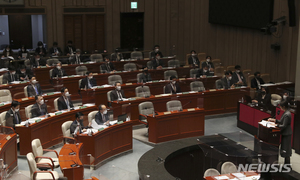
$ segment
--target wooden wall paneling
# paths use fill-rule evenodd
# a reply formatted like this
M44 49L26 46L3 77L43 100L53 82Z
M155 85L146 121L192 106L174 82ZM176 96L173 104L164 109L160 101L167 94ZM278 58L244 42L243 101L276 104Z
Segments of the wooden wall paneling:
M105 4L106 6L106 0L98 0L98 5L104 6Z
M190 21L190 25L189 34L190 34L189 38L188 42L189 40L189 48L184 52L187 52L194 48L195 44L194 38L195 32L195 22L194 24L195 20L195 0L191 0L190 5L190 15L189 13L190 19L189 17ZM185 56L183 56L183 60L185 60ZM185 64L185 61L184 62Z
M73 4L73 0L64 0L64 6L66 7L74 5ZM61 0L57 0L59 1Z
M193 45L192 49L188 50L186 53L186 54L190 53L191 50L195 50L198 54L200 50L200 35L202 31L202 29L200 29L201 25L200 24L200 17L201 11L200 13L201 2L197 0L195 0L194 3L194 8L193 6L194 12L194 16L193 20L194 26L194 32L192 40L193 41Z
M210 25L211 24L206 24L206 18L205 14L206 14L204 9L207 7L208 7L208 1L201 1L201 3L198 9L200 12L199 22L198 22L200 26L200 39L198 40L199 46L199 50L198 48L197 53L203 52L207 53L207 46L208 40L206 36L207 36L207 32ZM206 25L208 26L205 26Z
M95 5L95 4L94 0L82 0L84 1L84 5L87 6L91 6Z
M120 47L120 16L120 1L123 1L121 0L113 0L112 21L113 27L112 31L113 35L112 38L113 36L112 42L113 40L113 49L108 49L109 52L113 52L114 49L118 47Z
M82 28L83 24L83 16L81 15L74 15L73 18L73 23L74 27L73 25L74 31L74 38L73 42L76 48L78 48L82 50L83 50L84 46L83 48L83 31L82 33L83 26Z
M106 28L105 21L105 16L103 15L97 15L96 30L97 28L97 49L105 49L105 26Z
M106 3L106 10L107 8L106 13L106 48L109 50L113 49L113 34L112 29L113 31L113 25L112 21L113 16L112 14L113 4L111 0L107 0Z
M153 48L154 40L154 6L154 2L152 1L148 1L146 0L145 3L144 21L144 48L150 50ZM144 55L147 57L148 57L148 55Z
M152 43L152 48L154 44L159 44L160 43L159 40L159 27L158 25L160 16L159 18L159 1L161 0L153 0L155 1L154 6L154 19L153 23L154 29L154 43L153 45Z
M170 24L171 26L170 31L170 35L171 39L170 40L171 47L172 49L174 44L175 46L175 50L179 49L178 48L178 34L179 18L179 14L178 10L179 4L179 0L171 0L170 5ZM174 52L170 52L170 54L172 53Z
M183 64L184 64L184 60L183 53L184 55L186 51L185 48L185 43L184 45L186 29L188 27L185 27L185 11L187 10L186 7L185 2L187 2L183 0L179 0L178 11L178 34L177 39L178 37L177 52L177 59Z
M170 7L171 0L166 0L166 5L167 3L166 10L166 38L165 36L166 43L166 47L164 52L165 56L170 55L171 53L172 45L170 39L171 39L170 35L171 23L171 5Z
M37 0L29 0L29 6L36 6L36 2L35 1Z
M145 5L145 1L147 0L139 0L137 1L138 3L138 12L145 12L145 8L146 10Z
M97 27L96 29L97 20L96 15L86 15L85 20L88 27L89 28L86 28L86 45L87 45L86 49L90 51L92 51L96 49L97 47Z
M166 37L167 33L166 34L167 26L167 16L166 14L167 0L159 0L158 13L159 18L158 19L158 41L160 46L160 50L163 52L164 52L165 57L167 55L166 52L168 48L167 45L166 41Z
M55 13L55 18L53 18L53 23L56 23L56 26L52 28L55 29L56 35L52 40L58 42L59 47L63 49L61 50L64 51L64 47L65 47L67 42L64 41L64 34L62 33L64 25L64 21L62 17L64 16L63 13L64 1L58 0L57 0L53 2L55 5L51 12L54 13Z
M76 6L80 6L83 5L82 2L82 0L77 0L76 2Z
M183 26L183 32L182 36L183 36L182 42L183 46L183 53L180 57L181 63L184 64L185 62L185 56L183 56L188 50L192 48L190 44L190 37L192 36L191 31L192 27L191 18L191 10L192 6L191 5L191 1L184 1L184 20L181 26Z
M36 6L41 6L42 5L42 1L41 3L42 0L36 0Z

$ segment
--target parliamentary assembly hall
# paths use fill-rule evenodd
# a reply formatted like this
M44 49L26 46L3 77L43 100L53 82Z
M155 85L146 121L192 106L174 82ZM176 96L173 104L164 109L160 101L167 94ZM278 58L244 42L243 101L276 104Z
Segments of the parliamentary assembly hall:
M0 180L275 180L300 180L300 0L0 0Z

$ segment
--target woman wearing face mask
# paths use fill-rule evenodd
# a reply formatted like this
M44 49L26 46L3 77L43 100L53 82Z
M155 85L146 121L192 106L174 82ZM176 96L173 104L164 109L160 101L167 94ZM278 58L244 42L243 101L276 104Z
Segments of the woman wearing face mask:
M10 45L7 45L4 50L3 53L3 54L2 58L6 57L13 56L13 52L11 48L10 49Z
M208 66L209 71L213 72L214 70L214 65L211 60L212 60L211 56L207 56L206 59L206 61L202 63L201 67L202 65L202 69L205 65Z
M46 49L45 49L43 44L40 40L37 45L38 46L35 51L36 54L38 54L43 57L46 55Z
M6 122L6 126L15 128L16 123L17 124L20 124L22 122L19 112L20 107L20 103L17 101L12 101L11 105L11 109L7 111L5 118Z
M261 90L258 95L256 99L252 100L252 102L261 105L259 106L268 107L271 105L271 94L269 92L268 87L262 87Z
M197 69L200 65L200 62L197 56L197 54L195 50L192 50L191 53L190 57L188 58L188 62L190 66L197 67Z
M26 45L22 45L20 51L18 53L18 58L21 59L26 59L28 56L29 58L28 53L28 52L25 46Z

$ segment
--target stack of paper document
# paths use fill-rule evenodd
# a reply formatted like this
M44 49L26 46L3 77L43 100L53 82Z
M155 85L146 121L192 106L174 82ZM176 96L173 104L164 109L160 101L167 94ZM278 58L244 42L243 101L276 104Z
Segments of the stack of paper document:
M269 122L267 121L263 120L260 122L258 123L266 127L270 127L275 128L276 127L273 122Z

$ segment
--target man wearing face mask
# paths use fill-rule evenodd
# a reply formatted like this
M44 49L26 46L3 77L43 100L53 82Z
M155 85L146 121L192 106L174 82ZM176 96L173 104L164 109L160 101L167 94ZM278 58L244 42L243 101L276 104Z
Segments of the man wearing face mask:
M99 110L97 114L95 116L95 122L99 125L109 125L110 121L109 122L109 117L107 111L107 109L105 105L101 104L100 106L99 104Z
M93 73L88 71L86 74L86 78L84 78L81 80L80 89L90 89L95 86L97 86L97 84L96 80L93 76Z
M139 83L145 83L149 81L152 81L151 75L152 74L148 73L148 68L146 67L144 67L143 72L140 78L140 80L141 82Z
M235 88L234 84L232 82L232 72L230 71L226 71L225 73L225 77L221 79L223 86L224 90L225 89Z
M53 57L54 56L59 56L63 53L62 52L61 48L58 47L58 43L57 42L53 42L53 47L51 48L50 49L49 53L51 54L49 55Z
M32 71L28 69L27 70L25 66L21 66L20 68L21 69L17 71L18 76L20 81L28 81L30 76L32 76Z
M56 64L56 66L52 71L52 77L50 78L55 78L60 77L67 76L67 74L63 68L62 67L61 62L60 62Z
M173 94L180 93L181 91L179 84L176 80L177 79L176 76L175 77L174 75L170 77L170 83L168 83L165 87L165 94Z
M91 127L91 123L90 122L88 126L84 126L83 123L84 117L83 113L79 112L78 111L75 115L76 120L74 120L70 127L70 133L74 136L76 136L76 134L80 134L87 131L87 129Z
M188 58L188 62L190 66L197 67L199 67L200 63L200 62L198 58L195 50L193 50L191 52L191 56Z
M204 65L203 68L198 70L196 76L196 78L202 77L200 78L207 78L205 77L210 76L210 73L207 65Z
M33 97L38 95L42 95L42 90L40 84L39 84L34 76L30 77L29 76L30 83L27 87L27 91L28 97Z
M29 58L29 54L25 46L26 45L22 45L20 51L18 53L18 58L21 59L26 59L28 56Z
M41 116L48 114L47 107L47 106L44 102L44 100L42 96L38 95L39 96L35 96L36 103L33 105L31 110L32 118L38 117Z
M73 109L74 107L73 103L72 103L68 89L65 87L64 86L61 90L62 96L58 99L57 104L58 102L58 110Z
M247 86L246 79L241 71L241 67L240 65L236 65L235 67L235 71L232 76L232 80L235 85L236 83L236 86Z
M124 92L125 91L121 90L121 84L120 82L116 82L115 85L115 90L112 90L110 94L111 100L112 101L121 101L125 98L126 98L124 94Z
M113 63L109 61L111 60L109 58L107 55L105 58L105 63L101 65L101 70L105 72L109 72L107 73L111 72L115 72L115 68Z
M156 57L156 53L158 53L161 59L162 57L163 59L163 55L160 50L160 46L159 45L155 45L152 52L151 51L150 57L151 59Z
M153 70L154 69L159 69L157 70L162 69L163 65L163 61L159 58L161 58L160 53L156 52L158 53L155 53L155 57L152 61Z
M122 53L120 53L118 49L115 49L115 52L111 54L111 61L121 61L119 60L123 59L123 57Z
M20 124L22 122L19 112L20 107L20 103L17 101L12 101L11 105L11 109L7 111L5 118L6 122L6 126L11 127L13 127L15 130L15 125L18 124Z
M291 104L293 100L294 99L290 96L288 91L285 91L282 96L282 100L286 101Z
M46 55L46 49L45 49L43 44L40 40L37 45L38 46L35 51L36 54L38 54L43 57Z
M81 50L80 49L76 49L76 53L73 57L71 61L71 64L80 64L84 62L84 58L81 54Z
M271 103L271 93L270 95L268 87L266 87L262 86L261 90L258 95L253 101L252 99L252 102L258 104L260 106L266 107L270 107Z
M73 45L73 43L70 39L67 43L67 45L65 49L65 53L67 56L71 56L75 53L76 49Z
M3 75L3 84L8 84L14 81L19 81L18 74L17 76L15 67L11 66L8 68L9 71Z
M253 88L257 90L260 90L261 89L261 85L265 84L265 83L261 77L260 76L260 72L255 72L254 75L254 77L251 81L251 88Z
M208 70L211 72L215 71L214 70L214 65L211 60L212 60L211 56L207 56L206 58L206 62L203 62L202 65L202 69L205 65L208 66Z

